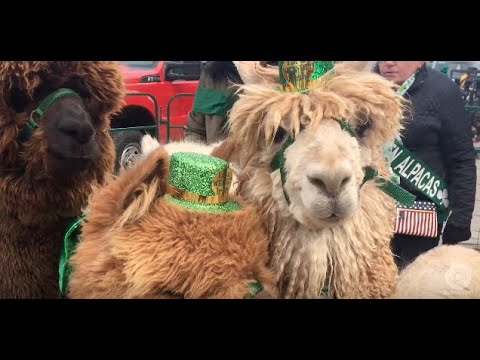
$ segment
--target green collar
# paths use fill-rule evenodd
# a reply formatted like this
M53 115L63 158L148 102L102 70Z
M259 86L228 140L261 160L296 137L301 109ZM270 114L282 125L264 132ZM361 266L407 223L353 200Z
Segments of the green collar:
M263 285L258 281L254 281L247 284L248 289L249 293L245 296L245 299L251 299L257 296L263 289Z
M63 239L62 249L61 251L59 263L59 284L60 292L66 297L68 290L68 285L70 276L73 269L69 263L71 257L75 251L78 244L80 240L80 234L81 228L84 222L86 222L86 217L87 216L83 215L78 218L74 219L68 226Z
M55 101L64 96L69 95L80 97L80 95L75 91L71 89L65 88L60 88L46 97L35 110L33 110L24 126L20 132L17 138L20 142L24 142L30 139L35 129L37 129L39 126L34 118L35 113L37 115L37 119L43 116L44 113Z

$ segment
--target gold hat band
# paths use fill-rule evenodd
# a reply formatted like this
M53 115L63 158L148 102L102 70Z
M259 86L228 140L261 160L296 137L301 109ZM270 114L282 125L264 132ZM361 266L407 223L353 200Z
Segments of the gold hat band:
M225 203L228 199L228 192L224 194L220 195L206 196L197 194L179 189L167 183L167 194L168 194L174 197L189 201L207 204L220 204Z

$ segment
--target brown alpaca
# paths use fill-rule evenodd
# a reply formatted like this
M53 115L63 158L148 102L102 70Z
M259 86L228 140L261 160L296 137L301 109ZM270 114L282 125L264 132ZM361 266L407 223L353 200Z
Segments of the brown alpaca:
M369 66L365 62L339 62L308 92L279 91L278 69L262 69L254 62L236 62L245 84L239 91L239 99L234 105L229 116L230 138L213 152L219 156L237 157L239 164L239 195L256 206L263 216L263 222L267 228L270 242L271 265L275 272L280 296L287 298L322 298L322 289L327 288L329 298L389 298L395 293L397 271L390 248L390 239L393 233L395 212L394 199L382 192L373 178L367 181L365 168L372 166L382 178L389 178L388 165L383 154L383 144L392 140L401 128L402 109L407 105L401 96L397 95L389 82L377 75L361 70ZM278 154L283 154L284 166L272 168ZM278 168L286 169L283 176Z
M259 296L272 296L274 289L273 274L267 269L268 257L268 247L266 235L258 215L253 208L242 205L240 210L227 213L212 213L187 210L166 200L165 196L169 169L168 152L162 147L157 147L133 168L121 173L116 179L110 179L106 186L96 189L92 195L78 245L70 260L73 271L70 277L68 297L73 298L245 298L249 293L248 283L260 282L265 290Z
M58 265L64 231L73 218L80 215L91 191L91 185L104 183L105 174L112 171L114 159L114 147L108 132L111 115L121 109L124 90L122 77L115 62L103 61L37 61L15 62L0 62L0 275L0 298L56 298L60 296L58 282ZM56 94L60 88L72 88L79 96L71 94L59 97L41 114L34 114L34 120L39 127L29 132L26 123L31 113L40 106L49 95Z

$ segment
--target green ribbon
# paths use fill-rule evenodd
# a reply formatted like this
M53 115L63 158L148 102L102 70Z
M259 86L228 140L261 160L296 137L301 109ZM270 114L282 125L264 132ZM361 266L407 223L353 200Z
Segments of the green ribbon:
M245 299L251 299L258 295L263 289L263 285L258 281L254 281L247 284L247 287L249 292L245 297Z
M192 110L199 113L210 115L225 115L234 102L235 98L230 92L221 90L202 87L198 87L196 92L193 106Z
M59 287L62 294L65 295L67 294L69 278L73 269L72 268L69 263L69 261L78 244L80 232L79 232L81 224L85 221L86 217L84 215L76 219L69 225L65 234L62 248L60 256L59 269Z
M288 204L290 204L290 201L287 193L285 189L286 176L285 163L286 160L284 155L284 151L294 142L293 138L289 137L288 137L286 141L284 143L281 150L276 153L271 163L271 167L272 171L276 171L278 168L280 171L280 173L282 185L284 196Z

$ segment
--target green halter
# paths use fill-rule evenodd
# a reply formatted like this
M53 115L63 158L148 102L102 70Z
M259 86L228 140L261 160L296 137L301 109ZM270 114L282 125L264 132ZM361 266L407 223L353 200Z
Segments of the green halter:
M38 116L37 119L41 117L44 113L55 101L64 96L69 95L80 97L80 95L75 91L71 89L67 88L60 88L45 98L35 110L33 110L23 128L20 132L17 138L20 142L25 142L29 140L33 133L39 126L34 118L35 113Z
M368 166L364 168L364 177L361 186L365 185L365 182L373 179L377 180L380 189L393 198L406 206L410 206L415 202L416 197L393 182L378 175L378 171L372 167ZM294 142L294 138L288 137L288 138L283 145L281 150L275 155L271 163L271 167L272 171L279 169L281 177L282 187L286 201L290 206L290 201L287 193L285 189L286 176L284 151ZM341 120L335 119L343 130L347 132L352 136L355 136L355 133L350 126L345 120Z

